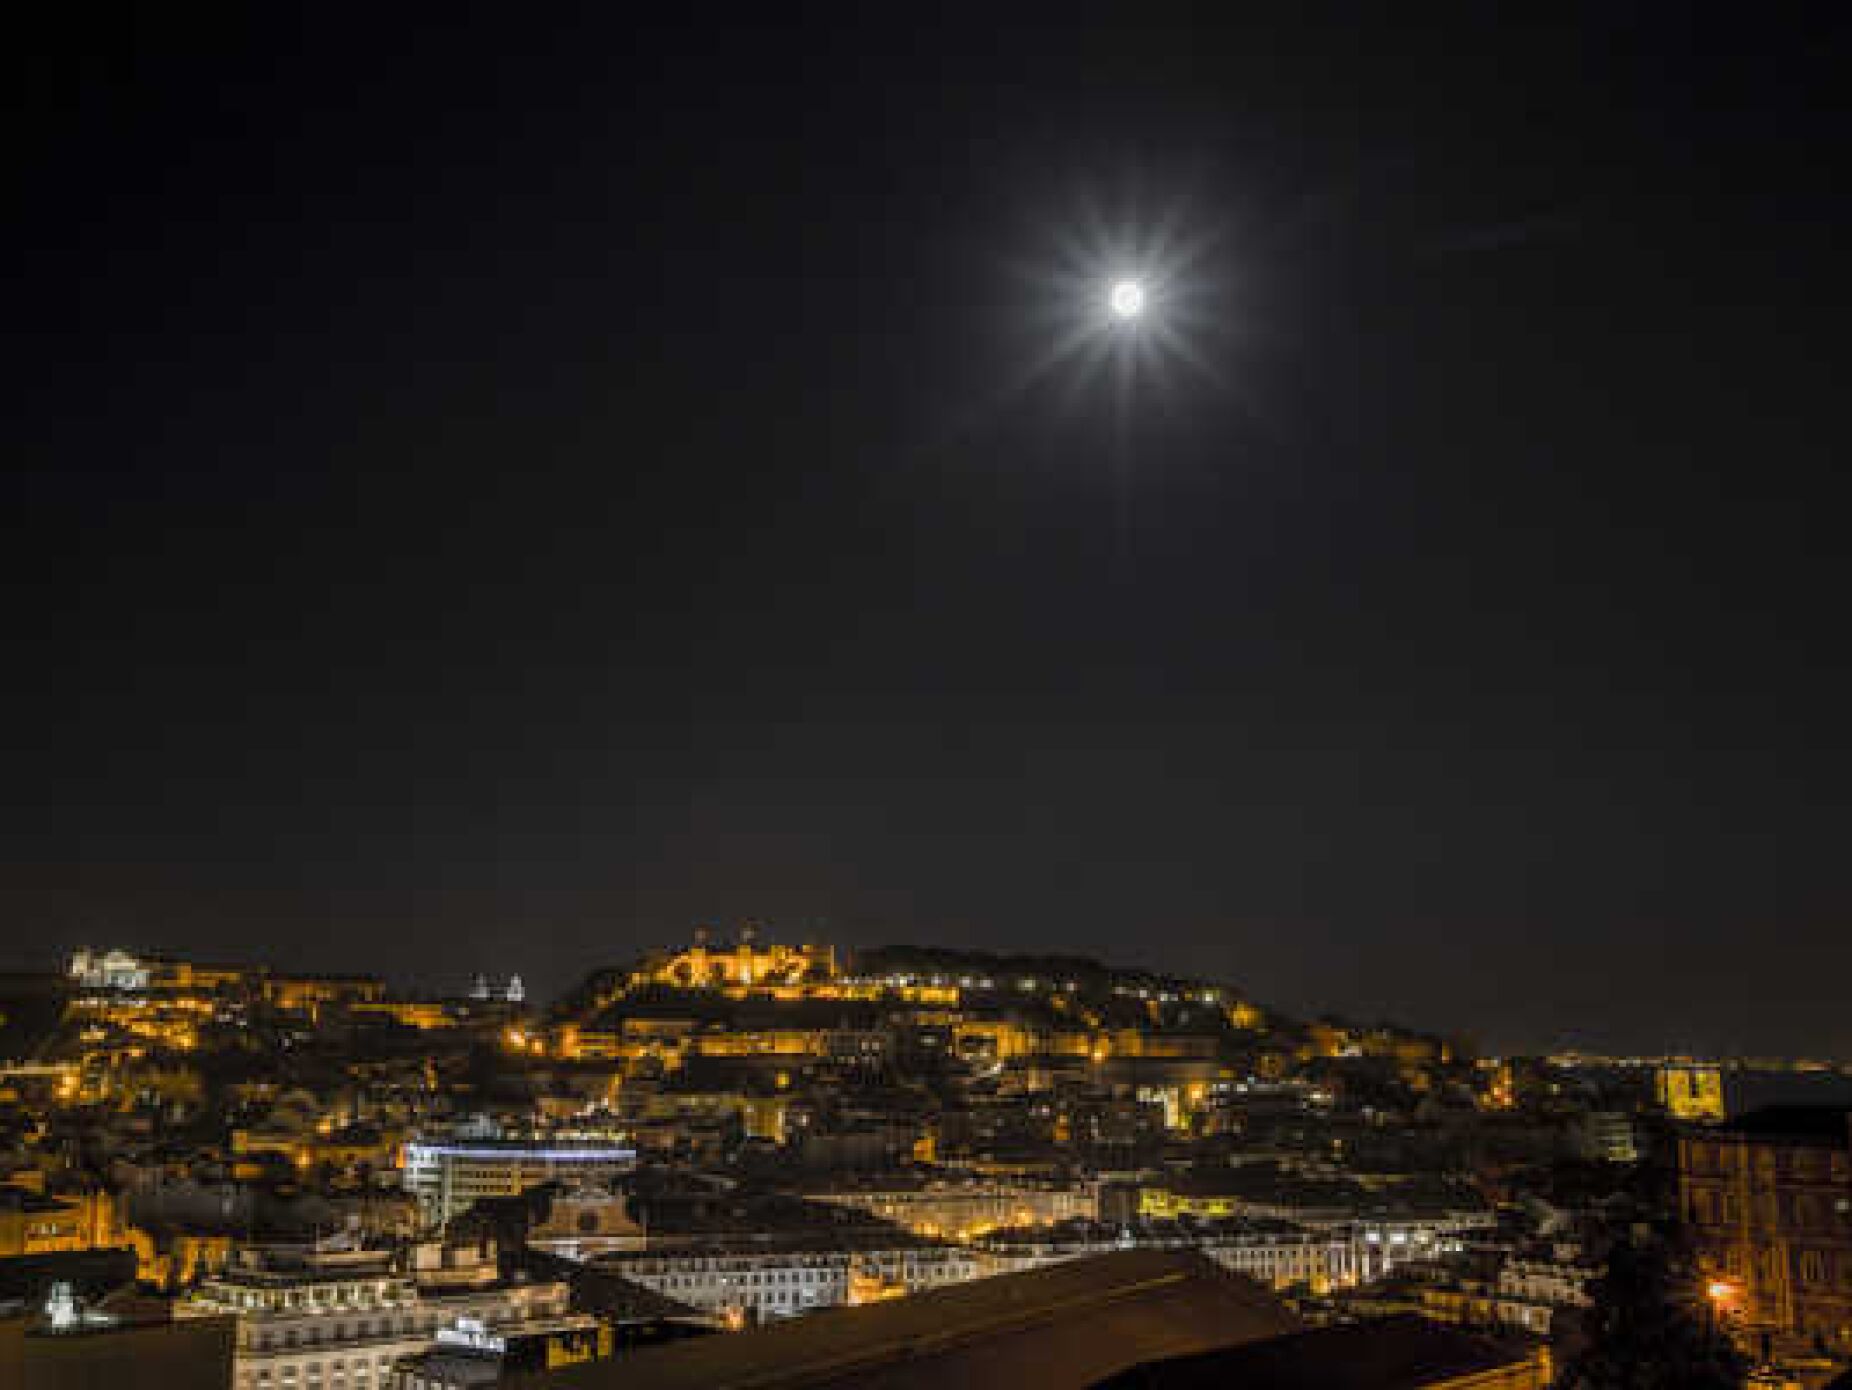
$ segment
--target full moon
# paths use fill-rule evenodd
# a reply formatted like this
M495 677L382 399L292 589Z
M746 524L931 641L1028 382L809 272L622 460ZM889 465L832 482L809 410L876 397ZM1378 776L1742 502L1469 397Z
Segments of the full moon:
M1127 279L1115 283L1110 290L1109 305L1114 315L1123 320L1135 319L1142 312L1145 302L1145 290L1138 281Z

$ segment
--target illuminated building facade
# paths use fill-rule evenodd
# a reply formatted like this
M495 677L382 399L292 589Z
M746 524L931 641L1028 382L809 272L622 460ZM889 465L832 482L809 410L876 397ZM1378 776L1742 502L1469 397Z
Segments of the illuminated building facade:
M1313 1231L1282 1223L1236 1222L1216 1228L1163 1226L1137 1228L1101 1226L1033 1235L1012 1231L978 1242L995 1273L1015 1272L1129 1248L1196 1250L1224 1268L1277 1290L1301 1285L1317 1290L1353 1287L1379 1279L1405 1264L1430 1261L1461 1248L1458 1239L1418 1229L1360 1225Z
M574 1186L606 1184L635 1166L635 1149L598 1143L473 1140L454 1142L416 1142L407 1145L403 1187L418 1200L421 1216L429 1227L442 1227L481 1198L514 1196L550 1181Z
M262 980L261 993L265 1001L279 1010L304 1014L313 1019L329 1006L378 1002L387 996L383 980L368 976L305 976L268 975Z
M0 1187L0 1257L72 1252L127 1246L131 1241L120 1225L116 1202L103 1191L69 1195L45 1195L10 1186Z
M464 1022L466 1015L449 1003L439 1000L370 999L353 1002L348 1009L354 1018L376 1018L387 1019L401 1026L425 1031L455 1027Z
M905 1243L907 1237L895 1237L893 1243L856 1246L794 1243L779 1245L751 1240L607 1255L595 1265L702 1311L727 1316L772 1319L860 1301L856 1290L897 1290L910 1293L968 1281L992 1272L981 1253L955 1244Z
M99 953L83 947L74 953L67 971L73 980L84 987L93 989L144 990L149 987L152 973L150 966L127 952L118 949Z
M231 1390L387 1390L397 1361L428 1349L440 1329L466 1317L482 1327L497 1329L567 1316L570 1292L564 1283L539 1282L504 1284L495 1281L493 1264L483 1264L478 1277L423 1290L412 1274L396 1271L374 1252L308 1252L277 1260L251 1250L240 1265L207 1279L175 1308L178 1317L234 1314L238 1325Z
M811 1193L812 1200L862 1211L923 1236L968 1239L995 1230L1049 1225L1071 1221L1093 1222L1099 1220L1099 1192L1097 1184L1059 1185L986 1180L928 1182L915 1187L878 1188Z
M171 990L207 992L246 984L253 973L241 967L210 965L165 957L141 956L119 949L104 951L82 948L73 953L66 970L72 981L85 988L126 991Z
M1620 1164L1629 1164L1638 1161L1640 1154L1634 1116L1628 1112L1615 1110L1591 1110L1581 1117L1573 1135L1580 1156L1598 1161Z
M1715 1065L1694 1063L1677 1063L1657 1066L1654 1077L1655 1096L1660 1106L1674 1119L1687 1122L1722 1121L1727 1116L1721 1068Z
M615 1250L641 1249L646 1243L644 1228L633 1218L625 1196L602 1188L582 1187L561 1192L554 1197L544 1218L527 1230L528 1246L578 1261Z
M1681 1211L1693 1244L1706 1291L1719 1318L1750 1342L1766 1335L1802 1349L1827 1348L1842 1356L1852 1355L1852 1111L1833 1107L1779 1107L1753 1112L1726 1126L1683 1134L1678 1143Z
M756 930L747 926L733 946L711 945L705 932L698 933L695 942L685 950L647 963L639 973L639 982L691 988L709 988L739 990L793 990L834 980L837 974L835 952L832 946L810 943L794 946L777 943L758 943Z

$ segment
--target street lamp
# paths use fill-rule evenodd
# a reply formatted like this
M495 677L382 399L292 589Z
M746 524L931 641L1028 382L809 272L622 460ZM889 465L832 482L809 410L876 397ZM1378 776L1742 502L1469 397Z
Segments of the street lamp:
M1724 1328L1727 1314L1735 1303L1740 1291L1735 1282L1724 1278L1714 1278L1705 1285L1706 1304L1712 1333L1721 1333Z

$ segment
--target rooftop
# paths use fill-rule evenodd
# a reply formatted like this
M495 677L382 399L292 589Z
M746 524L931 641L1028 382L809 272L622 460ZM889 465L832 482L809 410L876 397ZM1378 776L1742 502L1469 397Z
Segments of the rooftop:
M552 1390L720 1388L878 1387L882 1390L938 1390L947 1385L1081 1388L1141 1362L1189 1354L1297 1330L1297 1321L1272 1295L1192 1252L1125 1252L942 1289L863 1307L836 1309L744 1334L709 1338L643 1351L618 1362L560 1370L548 1379Z
M1410 1390L1527 1364L1529 1353L1456 1331L1411 1315L1327 1328L1160 1361L1144 1363L1099 1382L1095 1390L1213 1390L1232 1385L1244 1390Z
M1843 1146L1852 1141L1852 1107L1783 1105L1760 1108L1735 1118L1721 1127L1722 1131L1750 1137L1780 1138L1814 1142L1830 1142Z

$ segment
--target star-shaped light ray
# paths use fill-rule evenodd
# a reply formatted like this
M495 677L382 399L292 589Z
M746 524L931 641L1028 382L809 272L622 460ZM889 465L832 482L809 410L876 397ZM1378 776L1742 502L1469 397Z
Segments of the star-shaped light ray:
M1026 216L1027 243L998 257L1005 292L991 320L1003 357L988 363L982 381L910 453L923 461L953 440L984 428L1035 395L1054 417L1086 417L1111 427L1094 435L1123 492L1142 463L1170 455L1133 444L1143 421L1178 420L1202 405L1227 404L1260 418L1239 374L1228 369L1254 334L1255 319L1231 270L1229 217L1206 215L1200 203L1183 197L1153 200L1136 191L1112 202L1082 193L1053 215L1042 200Z
M1033 296L1024 326L1031 336L1021 366L1003 383L1000 396L1014 395L1048 383L1056 385L1064 408L1107 396L1124 412L1159 396L1176 406L1191 379L1216 391L1231 386L1220 364L1228 345L1232 287L1221 257L1226 223L1204 223L1180 200L1154 210L1137 208L1135 199L1122 200L1122 210L1109 213L1100 198L1082 197L1078 214L1066 220L1034 260L1017 259L1013 270Z

